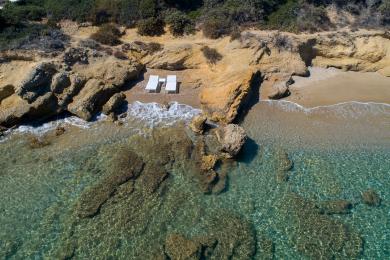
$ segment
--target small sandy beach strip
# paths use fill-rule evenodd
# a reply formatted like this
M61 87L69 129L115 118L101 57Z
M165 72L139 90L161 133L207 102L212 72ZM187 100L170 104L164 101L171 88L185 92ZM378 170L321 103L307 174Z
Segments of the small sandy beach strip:
M285 99L286 100L294 102L306 107L326 106L350 101L384 103L390 104L390 78L382 76L378 73L366 72L346 72L336 69L331 68L327 69L319 68L310 68L311 76L306 78L300 77L294 77L295 83L290 86L291 96Z

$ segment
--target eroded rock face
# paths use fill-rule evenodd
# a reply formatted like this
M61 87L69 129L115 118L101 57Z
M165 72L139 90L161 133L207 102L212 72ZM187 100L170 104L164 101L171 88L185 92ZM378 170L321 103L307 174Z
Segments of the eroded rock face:
M238 125L233 124L229 124L221 129L221 130L217 132L218 134L217 135L218 139L222 146L222 151L227 153L229 156L233 157L237 156L245 142L247 138L246 133L244 129Z
M201 115L194 117L194 118L191 122L189 126L190 126L191 130L198 134L203 134L206 125L207 117L203 115Z
M49 92L50 90L51 81L53 76L56 72L56 66L52 63L44 62L39 64L29 72L25 79L22 81L21 85L17 87L16 93L21 97L26 100L30 103L34 102L37 98L45 93Z
M103 107L102 112L106 114L107 115L114 112L119 108L125 103L126 97L124 93L117 93L116 95L115 93Z
M193 64L190 60L193 54L192 46L187 44L180 45L171 47L165 47L162 51L150 56L146 56L143 60L147 67L153 69L174 70L182 70L186 69L195 68L197 64Z

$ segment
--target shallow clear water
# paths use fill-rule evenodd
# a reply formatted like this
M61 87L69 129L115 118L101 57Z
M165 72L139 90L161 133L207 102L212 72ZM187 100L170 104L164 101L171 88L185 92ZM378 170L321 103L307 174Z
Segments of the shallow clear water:
M149 142L152 132L151 127L162 127L165 119L176 128L181 119L176 109L161 116L159 110L149 119L144 112L149 109L156 111L156 107L137 107L137 113L129 113L122 126L102 121L84 128L67 125L65 135L55 136L51 130L46 133L51 144L37 149L30 149L31 135L25 132L42 135L42 131L21 131L10 135L0 143L0 244L0 258L10 259L33 258L58 258L58 251L75 258L154 259L153 252L162 249L168 234L179 233L189 237L205 236L211 232L220 235L236 232L236 236L228 235L227 241L233 237L240 241L250 237L256 245L255 259L267 259L263 241L272 241L274 259L318 258L301 246L310 246L310 239L324 241L337 238L344 240L344 228L364 241L359 250L358 258L371 259L385 259L390 257L390 107L382 104L351 104L307 110L289 103L262 102L254 107L243 123L251 139L244 148L237 165L229 167L227 190L220 195L204 195L184 165L175 167L170 174L165 188L155 195L137 196L137 187L131 196L115 197L102 207L100 214L90 219L75 220L74 209L81 195L109 170L108 164L120 146L125 146L141 152L146 148L140 145L136 137L141 134ZM341 199L349 201L354 205L348 214L322 215L308 209L306 201L321 202ZM288 181L278 181L277 177L280 154L287 154L294 166L288 173ZM371 207L361 202L361 193L371 188L380 195L382 201L380 207ZM344 249L339 252L320 251L323 257L345 258L349 256ZM241 221L248 222L255 235L251 236L244 232L246 226ZM192 114L186 106L183 118L188 121ZM67 252L70 243L72 247L71 253ZM125 192L122 186L118 193ZM312 225L308 229L301 225Z

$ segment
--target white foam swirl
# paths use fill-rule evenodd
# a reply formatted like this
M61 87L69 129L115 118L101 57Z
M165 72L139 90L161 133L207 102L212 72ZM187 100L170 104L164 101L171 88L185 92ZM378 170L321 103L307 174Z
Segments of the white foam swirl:
M137 127L133 121L138 120L141 125L152 128L157 126L166 125L171 125L179 121L189 122L192 118L201 112L201 111L190 106L173 102L167 107L157 103L147 103L135 102L128 105L126 118L118 119L126 124L124 125L130 125L133 127ZM59 126L64 126L69 125L85 129L90 128L107 119L107 117L103 114L99 114L94 121L90 122L85 121L82 119L75 116L72 116L51 121L38 126L28 125L22 125L14 129L6 131L6 138L0 138L0 142L5 141L7 137L13 134L27 134L42 135L57 128Z

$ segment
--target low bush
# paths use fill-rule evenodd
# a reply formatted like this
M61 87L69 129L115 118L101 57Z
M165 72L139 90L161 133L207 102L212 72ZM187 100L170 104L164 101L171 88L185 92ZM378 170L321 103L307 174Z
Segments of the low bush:
M164 21L158 18L155 18L151 17L153 18L144 19L138 22L137 26L138 32L138 34L145 36L158 36L164 34L164 25L165 27Z
M222 36L230 33L230 26L228 22L224 19L221 17L212 17L205 20L202 26L202 31L204 36L211 39L216 39Z
M121 34L119 30L115 25L111 24L105 24L99 28L97 32L91 35L91 39L92 39L102 44L109 45L113 46L121 43L120 39Z
M278 33L273 37L272 41L273 45L280 51L292 51L294 48L293 44L291 40L287 35L283 35L283 34Z
M170 13L166 16L165 21L169 26L169 31L175 36L181 36L185 34L190 34L194 32L195 30L195 26L191 19L185 14L179 11L175 11L175 12Z
M205 58L207 59L208 63L214 65L223 58L222 56L216 49L208 47L209 46L203 46L201 50Z
M230 34L230 40L232 43L232 41L241 39L241 31L239 27L234 27L236 28L233 28Z

